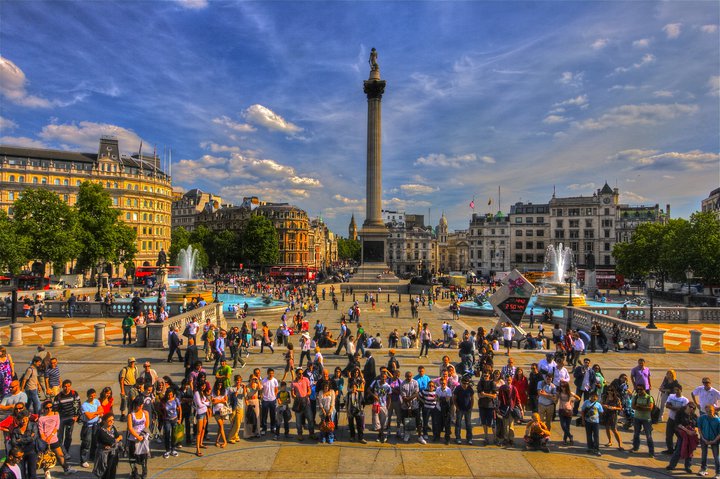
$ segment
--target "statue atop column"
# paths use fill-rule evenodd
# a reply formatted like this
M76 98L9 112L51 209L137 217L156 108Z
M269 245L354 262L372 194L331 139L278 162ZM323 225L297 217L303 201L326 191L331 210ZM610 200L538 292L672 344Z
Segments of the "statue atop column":
M371 71L379 71L379 65L377 62L377 52L374 46L371 50L370 54L369 63L371 67Z

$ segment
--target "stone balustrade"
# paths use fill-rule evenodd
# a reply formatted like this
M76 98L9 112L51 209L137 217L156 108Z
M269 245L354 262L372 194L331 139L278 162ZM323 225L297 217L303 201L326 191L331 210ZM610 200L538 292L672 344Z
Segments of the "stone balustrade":
M656 323L678 323L683 324L699 322L706 323L720 323L720 308L695 308L654 306L653 309L654 318ZM632 322L645 323L649 323L649 306L633 307L628 306L626 320ZM583 309L596 313L617 318L621 318L622 314L622 307L612 306L584 306Z
M167 321L163 323L152 323L147 325L146 334L146 347L151 348L166 348L168 345L168 334L171 327L178 327L178 334L182 334L185 327L194 317L200 325L204 325L208 319L222 329L227 329L227 324L223 312L223 302L211 303L201 308L198 308L172 317Z
M572 322L573 328L580 328L589 332L593 322L596 321L603 330L608 338L612 337L613 326L617 325L620 331L620 337L623 339L629 338L636 342L639 351L658 353L664 353L664 334L667 330L659 329L648 329L644 325L640 325L630 321L623 320L613 316L593 311L588 308L564 308L563 327L567 327L568 315L572 314Z

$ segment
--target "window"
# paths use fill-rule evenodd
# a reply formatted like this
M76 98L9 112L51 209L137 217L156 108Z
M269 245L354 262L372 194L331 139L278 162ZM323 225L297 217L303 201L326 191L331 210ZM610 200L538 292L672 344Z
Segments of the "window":
M586 230L588 229L584 230L584 237L587 238L594 238L594 230Z
M8 193L8 200L10 201L14 201L15 199L15 193L11 191L11 192Z
M593 213L593 209L591 208L586 208L586 216L591 216Z
M518 229L517 231L516 229L516 236L523 236L523 231Z
M609 242L605 242L604 245L604 251L610 251L611 247L610 249L610 244Z
M591 228L593 227L593 223L592 219L586 219L585 222L585 227L587 228Z
M580 216L580 208L569 208L568 211L568 216Z
M559 208L555 210L556 214L556 216L561 217L563 216L563 209Z
M54 181L54 185L60 185L60 179L55 179Z
M578 239L579 237L579 230L570 230L569 233L569 238L572 239Z
M565 238L564 231L562 230L555 230L555 238L558 239L563 239Z
M604 264L606 265L610 265L610 257L609 255L605 255L604 258Z
M138 213L133 213L133 221L138 221Z
M605 216L609 216L610 214L610 208L604 208L604 214Z
M81 184L81 180L76 180L76 186L80 186Z
M563 220L556 220L556 228L563 228Z
M569 220L569 227L572 228L579 228L579 220Z
M14 175L10 175L9 180L11 182L15 182L15 177Z
M610 231L611 230L607 229L605 230L604 231L604 236L605 238L609 238L611 237L610 235Z
M536 231L536 236L540 237L544 236L544 230L540 229L539 229L537 230Z
M23 176L19 176L18 178L18 182L23 183L25 182L25 177Z
M32 183L35 184L39 183L38 182L38 178L37 177L33 177L32 179Z
M529 237L533 236L533 230L526 230L526 236L531 236Z
M523 259L523 255L521 254L516 254L515 257L515 262L518 263L522 263Z
M536 249L545 249L544 242L540 241L536 242Z
M591 242L585 242L584 247L585 251L588 252L592 252L593 250L593 243Z
M522 243L523 245L522 241L519 241L515 242L515 248L518 249L522 249Z
M579 243L577 242L570 242L570 246L571 250L576 251L578 251L578 247Z
M515 219L515 223L522 223L522 217L516 217Z
M533 261L534 255L532 254L526 254L525 257L525 261L529 263Z
M543 263L544 261L544 255L542 254L538 254L536 257L536 262L539 263Z
M126 220L129 220L127 221L131 220L131 214L132 213L128 212L126 214Z
M533 248L533 244L535 244L531 241L526 241L526 249L531 249Z
M536 223L539 224L543 224L544 222L544 217L537 217L536 219Z

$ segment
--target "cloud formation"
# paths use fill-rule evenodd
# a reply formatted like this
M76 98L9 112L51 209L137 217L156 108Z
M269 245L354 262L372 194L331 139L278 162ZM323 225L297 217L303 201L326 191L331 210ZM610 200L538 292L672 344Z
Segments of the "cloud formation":
M19 105L31 108L49 108L54 106L53 102L44 98L38 96L32 95L27 92L27 80L23 71L14 63L10 60L0 56L0 93L11 102Z
M479 157L473 153L461 155L447 156L444 154L437 154L433 153L419 158L414 162L414 166L437 166L455 168L465 167L480 162L487 164L493 164L497 161L489 156L483 156Z
M666 34L668 39L675 39L679 37L681 33L681 29L682 23L672 23L670 24L666 24L662 29Z
M575 73L570 71L562 72L560 79L558 81L562 84L574 87L581 87L583 82L584 76L584 72L577 72Z
M600 50L604 48L608 43L608 39L606 38L600 38L598 39L597 39L590 45L593 50Z
M643 126L650 126L675 119L681 116L687 116L695 114L699 108L697 105L689 104L679 104L652 104L624 105L612 108L606 113L595 119L589 119L576 123L579 128L585 130L602 130L614 127L642 125Z
M17 127L17 124L13 121L4 117L0 116L0 130L6 129L9 130L13 129Z
M718 76L711 76L707 83L707 85L709 89L708 93L712 96L720 96L720 75Z
M555 124L564 123L570 120L571 119L560 115L552 114L550 114L543 119L543 123L548 124Z
M212 119L214 120L211 121L215 124L221 125L225 127L234 131L241 132L251 132L256 131L256 128L249 124L245 123L240 123L235 121L231 119L227 116L223 116Z
M632 42L632 46L636 48L646 48L648 47L650 43L650 39L646 38L641 38L643 39L639 39Z
M635 63L629 67L618 67L614 69L615 73L624 73L632 70L641 68L656 61L656 57L652 54L648 53L641 58L641 60Z
M718 25L712 24L709 24L701 26L701 31L704 33L710 33L710 34L714 33L718 31Z
M209 3L208 0L176 0L178 4L184 8L192 10L200 10L208 7Z
M440 189L435 187L419 184L400 184L400 190L405 194L409 196L425 195L437 192Z
M697 171L717 167L720 157L718 153L705 152L698 150L693 150L686 152L660 152L659 150L647 149L630 149L621 151L609 157L609 159L626 163L636 169L647 168L653 167L657 169L682 171L689 170Z
M286 120L281 116L268 108L258 104L254 104L247 108L243 114L246 120L250 122L264 127L268 129L282 132L291 135L301 132L303 129L296 125Z
M130 154L137 153L142 139L133 130L111 124L82 121L78 123L54 124L46 125L38 135L48 143L60 144L63 149L74 147L86 148L84 151L92 152L97 150L100 137L104 135L109 135L117 138L122 152ZM145 155L152 149L150 142L144 140Z

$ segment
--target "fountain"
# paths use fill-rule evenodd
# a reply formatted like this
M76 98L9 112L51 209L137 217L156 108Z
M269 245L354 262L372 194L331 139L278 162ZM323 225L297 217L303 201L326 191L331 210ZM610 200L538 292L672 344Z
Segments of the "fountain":
M570 298L572 295L572 306L587 306L584 294L576 289L576 283L571 283L569 287L565 279L565 275L572 265L573 258L572 251L569 247L564 247L561 242L557 246L549 245L546 251L545 258L545 270L553 273L551 280L543 280L542 284L543 290L549 289L553 292L542 292L538 294L535 302L536 306L556 308L567 306L570 302Z
M168 281L169 285L167 292L167 298L168 302L183 302L183 296L187 299L201 297L208 303L213 302L213 296L212 291L202 288L203 280L194 278L195 268L198 258L198 251L190 245L185 249L181 249L178 254L178 261L180 268L182 278L175 278Z

